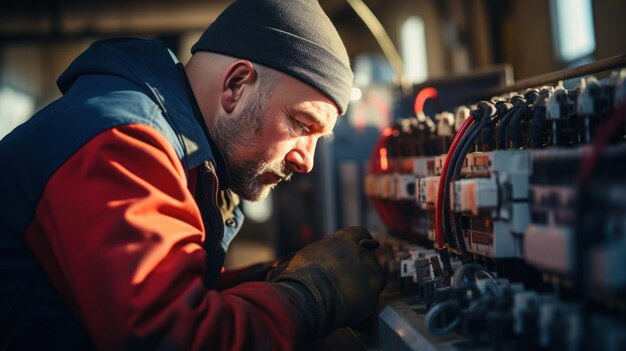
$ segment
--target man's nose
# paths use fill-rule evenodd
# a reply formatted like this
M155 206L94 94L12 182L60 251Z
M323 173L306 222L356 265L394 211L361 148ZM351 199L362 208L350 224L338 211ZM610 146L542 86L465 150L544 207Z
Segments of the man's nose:
M314 164L314 155L316 146L317 138L312 136L300 138L294 148L287 153L286 160L293 171L300 173L308 173L312 171Z

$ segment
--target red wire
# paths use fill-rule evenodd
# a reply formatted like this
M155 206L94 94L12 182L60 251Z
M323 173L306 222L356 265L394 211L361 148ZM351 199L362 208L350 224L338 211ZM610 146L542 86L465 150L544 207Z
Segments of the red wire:
M442 225L443 213L443 205L445 184L444 183L445 175L449 166L452 156L458 145L468 129L473 124L475 120L474 116L470 114L456 134L448 151L443 164L438 186L436 206L435 207L435 236L437 245L440 250L445 248L445 244Z

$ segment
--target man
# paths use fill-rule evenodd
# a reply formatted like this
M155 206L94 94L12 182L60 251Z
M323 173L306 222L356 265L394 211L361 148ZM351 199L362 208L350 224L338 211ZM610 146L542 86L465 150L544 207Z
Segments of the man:
M282 349L291 349L304 340L325 336L338 327L356 325L373 312L383 284L381 270L373 251L378 245L363 228L345 228L301 250L287 263L269 272L270 281L248 282L230 287L235 280L220 274L226 249L242 222L236 194L251 201L265 197L272 187L295 172L306 173L312 169L316 140L330 133L338 116L346 109L352 77L345 49L331 23L315 0L239 0L226 9L193 47L193 58L184 69L159 41L115 39L96 43L74 61L57 82L64 96L46 107L0 142L2 208L0 214L0 348L4 349Z

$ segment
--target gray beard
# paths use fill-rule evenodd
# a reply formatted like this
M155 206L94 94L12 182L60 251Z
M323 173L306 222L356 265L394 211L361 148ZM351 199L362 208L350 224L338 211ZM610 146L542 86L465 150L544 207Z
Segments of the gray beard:
M258 97L243 111L239 117L225 118L218 119L213 132L211 136L224 156L229 167L230 175L230 189L247 201L258 201L266 197L275 185L260 184L259 175L270 171L286 180L290 180L291 172L284 161L277 165L271 165L262 159L247 161L238 161L232 157L237 151L244 150L257 149L254 139L261 131L263 117L265 112L267 99L264 93L260 92ZM251 130L252 134L250 138L245 137Z

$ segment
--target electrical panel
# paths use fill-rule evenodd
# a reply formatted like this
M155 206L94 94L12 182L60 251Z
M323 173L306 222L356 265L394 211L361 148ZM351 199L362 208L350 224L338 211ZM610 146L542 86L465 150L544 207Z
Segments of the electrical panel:
M381 237L380 258L390 275L389 289L398 291L409 315L400 316L403 334L416 317L424 326L414 326L416 330L428 329L428 335L441 344L444 336L455 336L475 346L512 350L544 349L557 350L626 350L626 69L599 80L592 76L583 77L567 88L560 82L519 92L513 92L430 116L418 110L415 117L403 118L384 131L374 149L364 184L365 192L391 233ZM388 310L381 312L380 333L394 333ZM381 335L381 343L394 337Z

